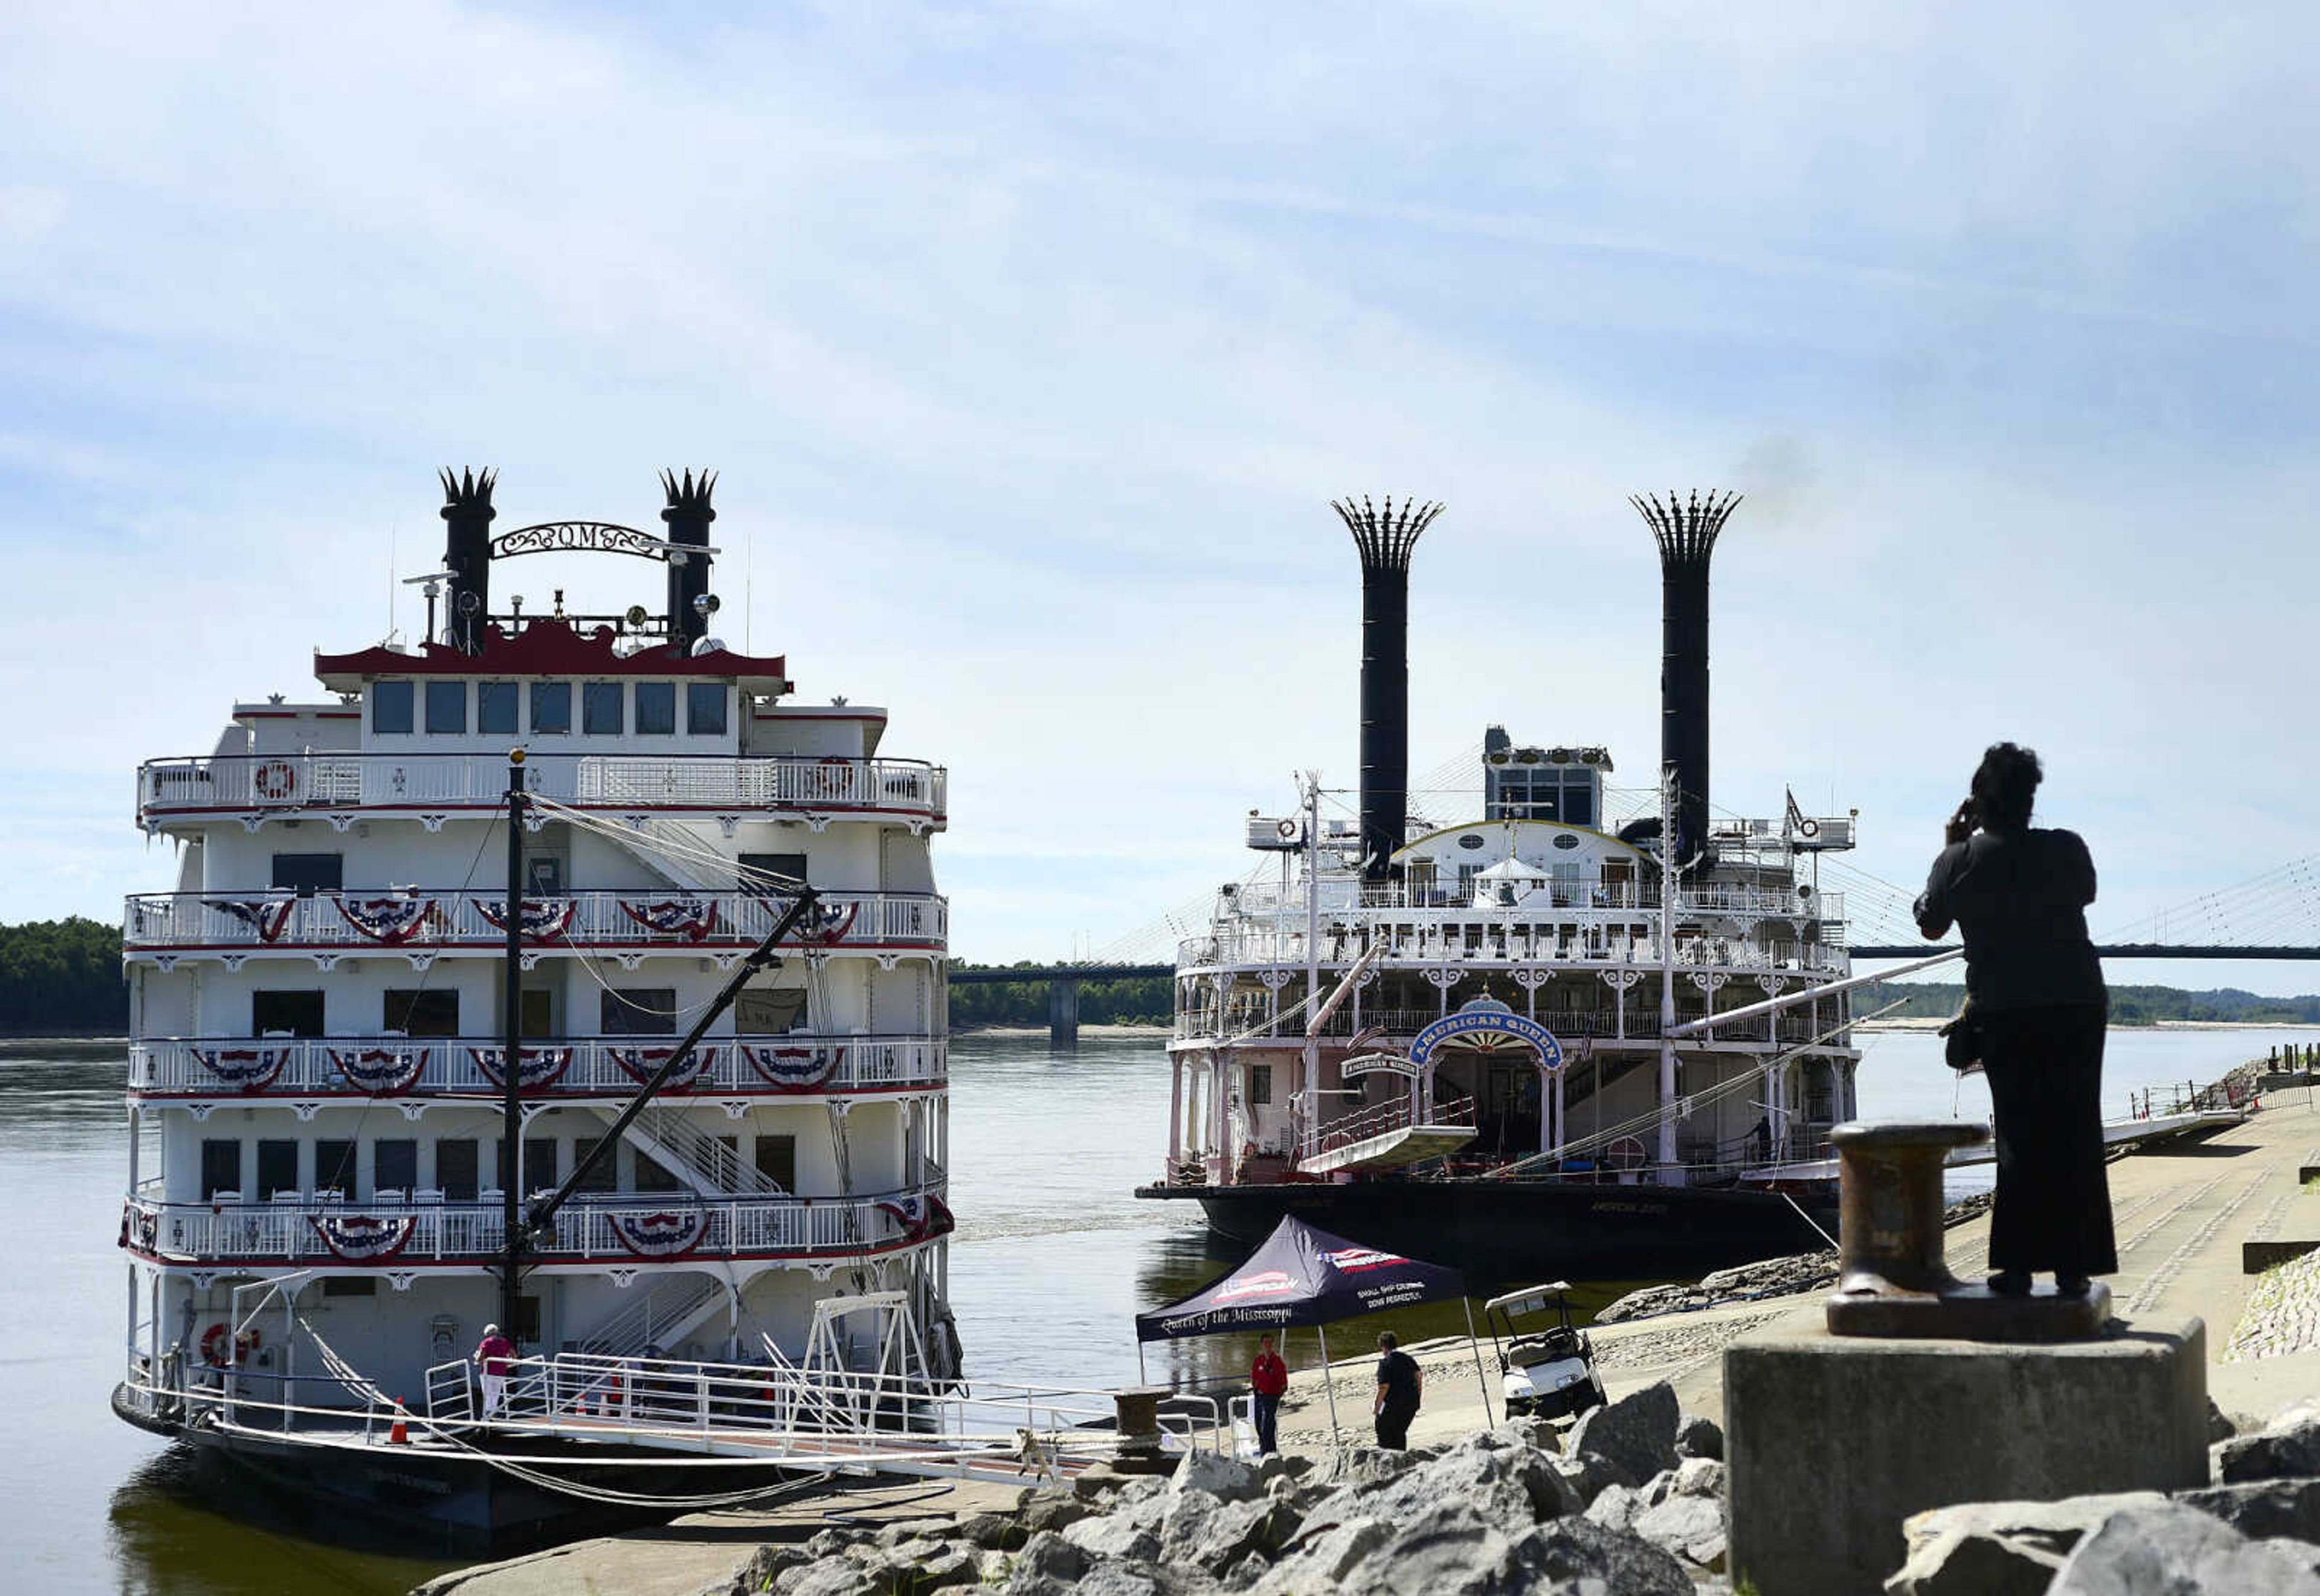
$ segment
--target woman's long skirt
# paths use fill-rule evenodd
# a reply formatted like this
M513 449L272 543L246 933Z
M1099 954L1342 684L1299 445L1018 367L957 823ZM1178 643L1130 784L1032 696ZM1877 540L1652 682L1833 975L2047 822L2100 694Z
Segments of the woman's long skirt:
M2107 1010L2099 1005L2053 1005L1978 1013L1982 1057L1995 1112L1997 1179L1989 1260L1994 1269L2089 1276L2116 1273L2117 1260L2107 1183L2098 1102Z

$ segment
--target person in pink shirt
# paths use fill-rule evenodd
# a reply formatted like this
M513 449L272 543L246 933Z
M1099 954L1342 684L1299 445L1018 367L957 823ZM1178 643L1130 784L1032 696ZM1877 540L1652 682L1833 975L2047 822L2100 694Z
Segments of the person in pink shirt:
M483 1338L472 1357L479 1367L483 1396L483 1415L487 1420L504 1408L506 1382L516 1354L513 1345L503 1336L496 1324L486 1324Z

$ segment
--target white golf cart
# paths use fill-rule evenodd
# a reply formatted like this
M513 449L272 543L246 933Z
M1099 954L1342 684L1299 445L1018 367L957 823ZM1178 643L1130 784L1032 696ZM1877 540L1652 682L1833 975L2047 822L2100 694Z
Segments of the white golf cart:
M1557 1282L1531 1287L1491 1299L1486 1303L1485 1316L1502 1376L1503 1399L1508 1415L1572 1419L1607 1401L1589 1336L1572 1325L1566 1283Z

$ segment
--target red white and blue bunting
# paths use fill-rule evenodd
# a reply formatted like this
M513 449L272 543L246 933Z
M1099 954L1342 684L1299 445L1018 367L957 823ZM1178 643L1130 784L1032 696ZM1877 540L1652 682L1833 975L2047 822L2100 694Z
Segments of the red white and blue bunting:
M639 1258L659 1261L682 1257L697 1248L707 1235L711 1215L703 1208L685 1211L659 1211L644 1214L612 1212L605 1215L614 1236L623 1248Z
M310 1221L326 1247L340 1260L350 1263L385 1263L401 1253L411 1240L418 1222L417 1216L390 1218L359 1215L310 1217Z
M914 1244L948 1234L954 1229L955 1220L945 1204L938 1198L929 1194L878 1202L877 1209L895 1220L902 1242Z
M271 944L284 934L297 903L294 896L276 899L211 899L212 906L255 929L260 941Z
M680 937L686 940L697 942L706 938L715 928L718 917L717 905L712 899L670 899L648 901L621 899L621 907L633 922L657 934Z
M539 941L551 940L566 935L575 915L577 901L567 896L526 900L521 904L521 934L525 940ZM506 901L481 899L475 901L477 912L494 928L503 931L507 929Z
M285 1047L236 1048L204 1048L196 1047L188 1048L196 1062L223 1083L247 1093L260 1091L272 1083L290 1059L292 1049Z
M648 1084L675 1051L671 1047L609 1047L607 1051L614 1062L623 1072L640 1084ZM666 1084L664 1090L686 1091L705 1081L714 1071L717 1049L712 1047L699 1047L681 1069L675 1073Z
M352 1084L372 1096L385 1096L406 1091L418 1081L425 1067L430 1049L375 1048L347 1050L329 1049L331 1064Z
M434 900L398 894L374 898L334 898L342 917L361 935L372 940L394 947L408 940L421 929L434 907Z
M846 1048L835 1046L763 1047L742 1044L741 1054L759 1075L781 1092L806 1092L823 1084L843 1063Z
M521 1050L518 1075L519 1088L527 1090L548 1084L562 1075L573 1059L572 1048L524 1047ZM468 1051L476 1066L494 1086L505 1088L504 1047L470 1047Z

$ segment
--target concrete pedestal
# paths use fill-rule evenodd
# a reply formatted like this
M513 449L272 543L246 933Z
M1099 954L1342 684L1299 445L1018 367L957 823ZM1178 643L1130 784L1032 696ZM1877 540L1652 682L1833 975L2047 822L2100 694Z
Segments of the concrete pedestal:
M1876 1592L1904 1561L1903 1519L1923 1510L1967 1501L2058 1499L2077 1494L2195 1486L2207 1482L2204 1325L2196 1319L2147 1320L2103 1339L2044 1346L1833 1336L1817 1327L1768 1331L1736 1341L1724 1355L1730 1569L1764 1596L1837 1596Z

